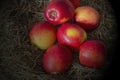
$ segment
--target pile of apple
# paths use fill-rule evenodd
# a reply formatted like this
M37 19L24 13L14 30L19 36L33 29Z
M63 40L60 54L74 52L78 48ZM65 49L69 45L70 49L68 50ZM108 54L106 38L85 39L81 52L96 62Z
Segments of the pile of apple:
M38 48L42 50L46 50L43 56L43 68L44 68L46 72L53 73L60 73L65 71L68 70L72 63L73 57L72 55L76 52L80 53L79 54L79 58L80 64L87 67L96 68L101 66L104 64L106 57L106 47L104 43L102 41L98 40L91 39L87 39L87 31L91 31L98 27L100 22L100 17L99 13L95 8L88 6L79 6L80 2L80 0L51 0L47 5L44 11L44 16L46 19L46 21L42 21L34 25L31 29L29 35L31 43L38 47Z

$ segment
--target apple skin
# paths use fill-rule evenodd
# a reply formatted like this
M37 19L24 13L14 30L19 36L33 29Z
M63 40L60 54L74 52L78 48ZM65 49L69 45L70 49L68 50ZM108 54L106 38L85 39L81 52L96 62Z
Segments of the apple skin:
M74 7L75 8L76 8L80 5L80 1L82 0L69 0L72 4ZM54 0L49 0L52 1Z
M35 45L42 50L44 50L48 48L54 44L56 40L56 30L54 26L52 26L54 25L46 21L42 21L34 25L31 29L29 33L29 36L31 43Z
M79 7L80 3L81 0L69 0L73 5L75 8Z
M98 11L94 8L89 6L81 6L77 8L76 7L75 14L75 21L81 25L85 30L90 31L98 27L100 22L100 15Z
M81 64L86 66L89 67L93 68L97 68L103 65L105 62L107 51L105 44L101 41L99 40L87 40L87 41L83 43L80 47L79 58Z
M54 24L61 24L66 22L73 18L74 14L74 10L75 10L73 6L70 2L71 1L63 0L52 0L54 1L50 1L46 7L44 11L44 15L47 21L48 21Z
M72 63L73 58L72 55L71 51L65 46L60 44L56 44L56 45L51 46L53 47L48 48L48 50L44 53L43 58L43 67L46 72L54 74L60 73L64 72L70 68L70 66Z
M58 29L57 34L57 39L59 43L65 45L69 47L75 51L79 50L80 45L87 39L87 34L85 30L83 29L78 25L74 23L66 23L62 24Z

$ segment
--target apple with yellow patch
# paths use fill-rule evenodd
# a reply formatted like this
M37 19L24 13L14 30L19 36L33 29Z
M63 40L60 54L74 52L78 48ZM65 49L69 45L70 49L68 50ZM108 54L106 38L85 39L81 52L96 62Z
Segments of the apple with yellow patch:
M76 7L75 14L75 18L76 22L80 24L84 29L90 31L98 27L98 26L100 22L100 15L98 11L94 8L89 6L81 6L77 8Z
M49 2L45 9L44 14L44 15L47 20L48 21L54 24L61 24L66 22L73 18L74 14L74 8L70 1L66 0L53 0Z
M64 45L68 46L76 51L78 50L80 46L87 38L87 34L85 30L78 25L74 23L63 23L65 24L61 24L63 25L59 27L57 33L57 38L59 43Z
M52 26L54 25L46 21L41 21L43 22L40 22L34 25L31 29L29 35L31 43L35 45L42 50L44 50L48 48L54 44L56 40L56 30L54 26Z

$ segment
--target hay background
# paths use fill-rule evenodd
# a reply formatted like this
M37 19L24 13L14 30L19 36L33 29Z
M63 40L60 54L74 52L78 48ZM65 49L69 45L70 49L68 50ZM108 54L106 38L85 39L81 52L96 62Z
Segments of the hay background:
M99 39L104 41L108 49L108 53L107 62L103 67L99 68L89 68L81 65L78 60L78 54L74 54L74 60L69 70L64 73L59 74L55 75L51 74L45 72L41 65L41 61L44 51L41 51L30 43L29 41L28 34L31 27L31 26L40 21L45 20L43 14L44 9L48 2L48 0L15 0L9 1L9 0L5 3L4 3L3 7L0 11L0 79L3 80L98 80L103 79L103 77L110 63L114 53L115 43L116 43L117 35L116 26L117 26L115 17L114 12L112 8L110 3L106 0L81 0L81 6L84 5L89 5L95 8L99 11L101 19L101 21L99 27L93 31L89 33L88 34L88 39Z

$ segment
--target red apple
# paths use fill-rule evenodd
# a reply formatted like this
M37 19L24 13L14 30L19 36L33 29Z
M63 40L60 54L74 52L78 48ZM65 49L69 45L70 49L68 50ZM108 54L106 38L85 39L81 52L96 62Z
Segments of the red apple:
M39 48L43 50L47 49L48 48L54 44L56 40L56 30L54 26L50 23L46 21L43 21L33 26L30 31L29 35L31 43L35 45Z
M56 73L60 73L65 71L69 68L72 63L72 54L68 48L62 45L58 44L55 45L49 48L48 49L44 54L43 57L43 67L45 70L47 72L55 74Z
M80 4L80 1L82 0L68 0L71 1L71 2L76 9Z
M90 31L98 27L98 26L100 22L100 17L99 13L95 8L88 6L82 6L77 8L76 7L75 14L75 18L76 22L77 22L86 30Z
M76 9L80 4L80 1L82 0L69 0L73 5ZM52 1L54 0L49 0Z
M70 47L75 50L75 51L79 49L80 45L87 39L87 34L84 29L82 29L79 25L72 23L63 23L65 24L61 24L63 25L59 27L57 33L57 38L59 43L62 44L63 44Z
M73 6L69 1L65 0L52 0L54 1L50 1L46 7L44 13L45 18L50 22L54 24L61 24L66 22L73 18L74 14L74 7Z
M80 47L79 57L80 63L88 67L92 67L96 68L102 66L105 62L107 50L104 43L102 41L98 40L87 40L87 41L83 43Z

